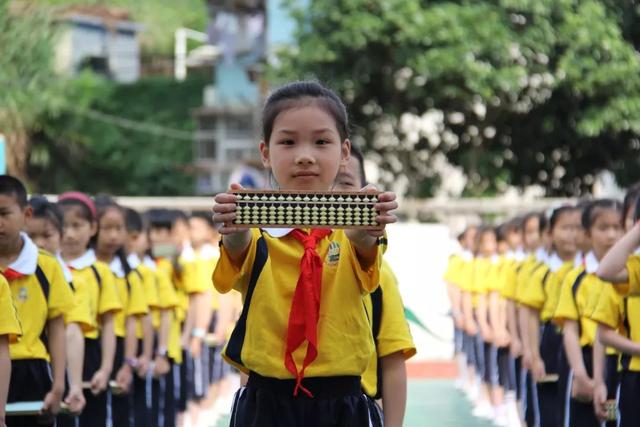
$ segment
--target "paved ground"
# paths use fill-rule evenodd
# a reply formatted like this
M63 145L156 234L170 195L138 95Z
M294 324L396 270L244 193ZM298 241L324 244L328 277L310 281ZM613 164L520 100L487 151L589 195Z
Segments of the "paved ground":
M491 427L490 423L480 421L471 416L471 406L461 393L454 389L452 380L415 379L409 381L409 392L405 427L427 427L431 426L446 427ZM216 427L228 426L228 418L218 420Z

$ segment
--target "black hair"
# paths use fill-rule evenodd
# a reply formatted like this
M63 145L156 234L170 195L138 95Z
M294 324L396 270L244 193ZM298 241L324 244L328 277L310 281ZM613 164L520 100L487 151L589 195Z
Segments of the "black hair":
M263 138L266 144L268 144L273 130L273 125L277 116L284 111L301 105L305 105L305 101L312 103L320 108L333 117L342 142L349 137L349 128L348 117L345 105L335 92L314 81L300 81L287 84L279 88L268 97L263 109L262 116L262 128Z
M135 210L131 208L124 208L125 216L125 220L126 228L128 232L142 232L144 229L144 223L141 215Z
M206 223L210 228L215 229L215 224L213 221L212 215L210 212L206 211L195 211L191 213L191 217L189 218L197 218L201 219L206 222Z
M488 225L482 225L478 227L477 228L477 233L475 237L475 241L474 244L475 248L474 252L477 252L478 249L483 236L486 234L490 233L497 237L497 231L495 227Z
M615 210L622 213L622 204L618 200L610 199L598 199L590 202L585 208L582 213L581 221L583 229L588 230L591 228L601 213L606 210Z
M28 203L32 207L33 213L33 218L43 219L48 221L57 229L60 234L62 234L64 221L62 211L59 206L54 203L51 203L46 197L38 195L30 198Z
M126 210L111 197L106 195L100 195L95 197L95 202L97 210L97 216L96 220L98 224L98 231L92 239L93 246L96 246L99 238L100 230L100 221L107 211L114 209L118 211L122 214L126 229L127 217ZM119 259L123 267L125 277L127 277L132 270L127 260L124 245L115 252L115 257Z
M634 217L637 213L637 209L636 209L637 201L640 200L640 182L637 182L629 187L627 191L623 200L623 221L628 216L630 209L634 208L636 211L634 211Z
M558 222L562 215L566 213L576 212L580 209L574 205L563 205L553 209L549 218L549 231L553 231Z
M364 186L367 184L367 180L364 165L364 157L362 151L356 145L352 144L351 147L350 155L358 160L359 164L359 172L362 185Z
M515 217L508 221L504 224L505 232L506 233L510 232L511 231L519 232L522 230L523 226L523 222L522 217L518 216L519 217Z
M528 222L533 219L538 219L540 234L546 228L546 224L547 224L546 218L544 214L540 212L529 212L522 217L522 230L524 231Z
M10 175L0 175L0 194L8 196L14 197L20 208L26 208L28 203L27 198L27 192L25 187L23 183L18 179Z
M496 237L498 242L502 242L506 241L507 229L509 223L507 222L496 227L495 230Z
M150 228L157 229L165 229L171 231L173 223L173 214L167 209L150 209L145 214Z
M187 215L184 211L177 209L171 209L173 210L169 210L169 212L171 217L172 227L177 222L180 220L187 222L189 217Z

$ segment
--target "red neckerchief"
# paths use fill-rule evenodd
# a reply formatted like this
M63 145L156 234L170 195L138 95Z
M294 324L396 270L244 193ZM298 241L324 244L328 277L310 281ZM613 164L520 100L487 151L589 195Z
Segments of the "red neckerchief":
M25 275L17 271L10 268L7 268L6 270L2 272L2 274L8 281L12 281L20 278L25 276Z
M322 261L316 250L317 244L325 237L331 233L331 229L312 229L309 235L299 229L295 229L290 233L294 238L302 243L304 247L304 253L300 265L300 275L296 287L291 307L288 323L285 357L285 367L296 377L296 385L293 396L297 396L300 388L308 397L313 397L312 393L301 384L305 370L316 358L318 354L317 327L319 316L322 278ZM302 369L298 372L293 355L294 351L302 345L306 339L308 343L307 350L303 364Z

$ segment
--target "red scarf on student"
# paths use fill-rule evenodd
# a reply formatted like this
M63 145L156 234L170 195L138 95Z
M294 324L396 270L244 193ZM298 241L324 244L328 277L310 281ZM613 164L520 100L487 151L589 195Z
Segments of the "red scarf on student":
M2 274L9 282L25 276L17 271L10 268L7 268Z
M301 384L305 370L316 358L318 354L317 331L319 316L322 276L322 261L316 250L317 244L332 231L328 229L312 229L309 235L298 229L294 229L290 234L304 245L304 253L300 266L300 275L296 287L291 307L288 324L285 357L285 367L296 377L296 385L293 396L297 396L300 388L308 397L313 397L312 393ZM299 372L292 354L302 345L306 339L308 343L307 349L302 368Z

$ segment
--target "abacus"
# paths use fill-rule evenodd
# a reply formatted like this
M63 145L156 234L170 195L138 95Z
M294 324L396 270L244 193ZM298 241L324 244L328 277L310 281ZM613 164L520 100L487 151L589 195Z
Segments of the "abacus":
M42 415L42 410L44 405L44 401L25 401L23 402L19 402L7 403L5 407L5 416L37 416ZM59 412L61 414L70 414L69 408L67 404L61 401Z
M609 421L616 421L617 419L617 403L615 399L610 399L612 400L608 400L605 402L606 414L606 420Z
M355 229L377 229L381 227L376 219L378 212L375 208L380 192L312 192L290 191L236 190L231 193L237 196L236 209L236 217L233 221L233 225L239 228L299 228L308 227L312 228Z

